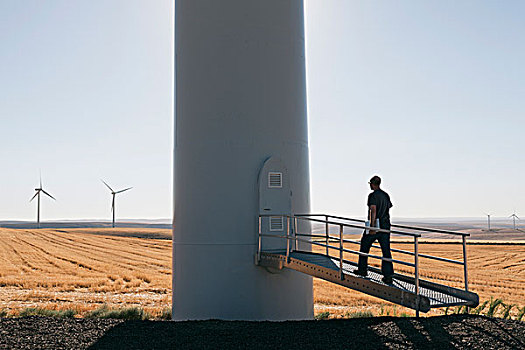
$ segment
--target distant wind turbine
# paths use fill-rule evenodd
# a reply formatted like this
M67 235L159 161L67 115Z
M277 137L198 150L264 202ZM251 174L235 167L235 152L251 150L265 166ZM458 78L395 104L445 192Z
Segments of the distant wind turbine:
M30 202L32 202L37 196L37 228L40 228L40 197L41 193L43 193L48 196L54 200L56 200L55 198L43 189L41 175L40 178L39 188L35 188L36 193L35 194L31 199Z
M486 214L488 219L488 231L492 230L491 229L491 222L490 220L491 214Z
M513 229L516 230L516 219L520 220L520 218L514 213L510 216L509 217L509 218L513 218Z
M115 195L129 190L133 188L134 187L130 187L122 190L116 191L115 191L103 180L101 180L111 192L112 196L112 205L111 209L112 213L112 226L114 229L115 225Z

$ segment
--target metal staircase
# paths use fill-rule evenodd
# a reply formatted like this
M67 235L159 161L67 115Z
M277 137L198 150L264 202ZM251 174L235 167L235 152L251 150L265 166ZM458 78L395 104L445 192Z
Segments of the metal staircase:
M347 248L351 244L359 244L359 241L345 239L343 233L345 228L361 229L365 230L371 228L363 225L365 221L323 214L293 215L271 216L263 215L259 216L259 238L256 264L264 267L280 269L288 268L350 288L415 310L417 316L420 312L427 312L432 308L462 305L476 307L480 301L478 295L468 290L468 274L466 252L466 238L469 234L400 225L392 225L391 231L378 229L374 230L413 238L414 247L413 251L390 249L395 252L413 257L413 261L390 259L371 254L367 254ZM460 289L420 279L420 257L463 266L465 289ZM419 253L419 240L422 232L462 236L463 261L456 260ZM365 255L370 258L389 261L414 268L414 276L394 273L392 285L381 282L382 275L379 269L369 266L367 278L353 274L357 268L357 264L345 258L345 254ZM264 219L281 217L286 224L283 228L284 234L264 233L262 227ZM285 243L286 249L265 249L264 239L281 240ZM324 234L311 233L311 224L324 225ZM334 235L329 229L338 227L338 235ZM311 252L312 246L323 247L316 252ZM402 227L403 231L397 230Z

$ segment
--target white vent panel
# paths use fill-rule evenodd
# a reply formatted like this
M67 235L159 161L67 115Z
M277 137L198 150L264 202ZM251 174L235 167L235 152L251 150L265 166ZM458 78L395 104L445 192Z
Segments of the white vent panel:
M271 188L283 188L282 179L283 178L282 173L278 172L269 172L268 175L268 187Z
M275 217L270 217L269 220L270 231L284 231L284 221L283 217L277 216Z

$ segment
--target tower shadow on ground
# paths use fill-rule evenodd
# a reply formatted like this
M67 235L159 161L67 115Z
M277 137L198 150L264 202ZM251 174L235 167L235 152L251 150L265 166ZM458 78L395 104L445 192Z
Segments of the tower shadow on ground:
M312 321L265 322L219 321L214 320L206 321L172 322L152 321L128 321L118 324L99 339L90 349L155 349L160 348L195 349L223 349L227 348L258 349L310 349L314 348L341 349L357 348L362 349L451 349L463 348L476 349L489 348L508 349L525 348L525 323L514 321L467 315L453 315L427 318L405 318L381 317L340 320Z

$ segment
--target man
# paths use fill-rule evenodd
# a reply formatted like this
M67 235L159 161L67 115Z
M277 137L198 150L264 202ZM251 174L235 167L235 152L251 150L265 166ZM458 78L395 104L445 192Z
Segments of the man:
M389 195L384 191L380 189L381 179L379 176L373 176L369 183L370 187L373 192L369 194L367 203L368 207L368 218L371 226L375 227L376 223L376 219L379 219L379 225L381 229L390 230L391 225L390 220L389 210L392 206ZM390 233L380 232L371 230L367 233L366 229L361 239L360 252L368 254L373 243L378 240L384 258L391 258L390 243ZM392 284L392 277L394 273L392 262L382 261L381 269L383 276L383 283ZM358 269L354 273L364 277L367 275L367 256L359 255Z

